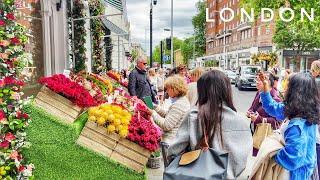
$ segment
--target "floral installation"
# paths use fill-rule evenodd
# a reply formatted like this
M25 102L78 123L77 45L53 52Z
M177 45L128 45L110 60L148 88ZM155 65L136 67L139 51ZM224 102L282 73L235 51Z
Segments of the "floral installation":
M92 82L98 86L104 95L107 95L112 93L113 91L113 86L111 82L96 74L90 73L83 73L82 76L84 77L88 80Z
M135 106L135 113L131 120L131 122L129 128L129 133L127 137L127 139L136 143L152 152L153 152L159 149L159 145L161 140L161 129L150 120L151 117L148 111L147 107L142 101L138 101Z
M259 53L255 54L251 57L253 61L253 63L257 64L257 63L261 61L265 61L269 62L270 67L271 66L275 66L278 62L278 58L277 54L273 52L269 53L261 52L257 52Z
M81 107L87 107L96 106L104 102L102 93L97 91L98 90L94 90L93 89L92 94L96 96L93 97L85 87L61 74L56 74L58 75L54 75L51 77L44 77L39 80L39 84L40 83L47 86L48 88L57 93L60 94L70 100L75 104ZM91 88L91 84L87 84L88 86L87 88Z
M101 45L104 39L105 32L104 31L104 26L102 20L99 18L95 19L91 19L91 26L92 32L91 30L92 36L91 34L92 40L92 46L93 52L92 56L93 60L93 67L92 69L94 73L101 73L104 69L105 71L104 54L103 49ZM100 0L90 0L89 3L90 14L91 16L95 16L104 15L105 13L105 8L103 4Z
M23 156L23 149L28 147L31 145L26 140L26 134L25 130L31 121L29 115L23 111L23 106L29 101L21 98L23 94L21 90L24 83L23 81L18 79L19 74L23 68L24 62L24 46L27 41L25 29L21 25L17 24L15 15L16 9L14 0L6 0L4 1L0 0L0 79L0 179L28 179L33 178L34 165L27 162L27 161Z
M120 85L127 88L128 86L128 81L123 78L122 77L119 73L112 70L111 70L107 72L107 76L108 76L119 83Z

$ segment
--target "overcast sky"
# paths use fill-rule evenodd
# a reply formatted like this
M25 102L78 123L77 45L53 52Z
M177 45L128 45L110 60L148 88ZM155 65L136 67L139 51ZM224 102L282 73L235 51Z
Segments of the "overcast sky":
M142 47L146 48L149 53L149 36L150 38L149 30L149 26L150 0L126 0L127 6L128 16L131 26L131 32L132 42L137 42L141 43ZM174 36L182 39L190 35L188 33L193 34L192 18L196 13L197 10L195 5L198 0L174 0L174 26L173 28ZM153 47L158 44L159 44L160 40L170 36L170 32L166 32L162 29L166 28L170 28L171 1L172 0L158 0L157 6L154 6L153 21Z

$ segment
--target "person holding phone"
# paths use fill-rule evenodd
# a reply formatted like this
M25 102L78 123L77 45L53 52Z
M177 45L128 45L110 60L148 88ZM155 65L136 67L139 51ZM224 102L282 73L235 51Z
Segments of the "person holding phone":
M263 83L257 86L259 90L263 107L268 114L274 117L278 120L288 119L289 121L288 125L283 134L285 142L284 147L278 151L274 157L275 162L290 172L290 180L296 180L309 179L312 175L316 167L316 162L317 158L316 151L316 137L320 116L320 96L314 78L308 73L298 73L290 76L288 86L283 103L276 102L272 97L270 93L270 87L269 82L264 74L260 73L259 78Z
M165 90L172 99L172 104L167 111L159 106L155 105L153 110L148 110L152 113L153 121L163 130L163 141L169 144L173 141L176 136L177 131L181 124L185 115L190 109L190 104L186 96L188 90L187 85L184 79L178 75L174 75L167 78L164 85Z

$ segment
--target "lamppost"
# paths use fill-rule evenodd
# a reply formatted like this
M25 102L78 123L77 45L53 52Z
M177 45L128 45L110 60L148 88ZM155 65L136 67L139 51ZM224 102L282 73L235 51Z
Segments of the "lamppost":
M152 35L153 31L152 24L153 8L154 7L152 6L157 4L157 0L151 0L150 5L150 67L153 67L153 63L152 50L153 46L152 48Z

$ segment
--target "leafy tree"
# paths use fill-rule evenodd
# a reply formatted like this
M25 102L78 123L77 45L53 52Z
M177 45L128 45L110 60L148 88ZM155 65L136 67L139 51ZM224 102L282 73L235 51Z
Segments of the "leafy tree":
M196 55L198 56L202 56L205 54L206 48L206 40L205 36L206 30L206 0L200 0L196 5L198 12L192 19L192 23L194 27L195 36L196 42Z
M242 0L241 4L245 5L248 8L254 8L257 17L260 14L261 8L267 8L278 9L282 7L288 7L294 10L295 15L293 20L289 22L285 22L280 19L279 13L275 13L276 22L276 26L275 31L273 38L273 42L276 43L278 49L292 49L297 51L296 59L300 57L302 52L307 51L313 50L320 47L320 35L319 37L320 29L320 4L319 0L309 0L305 1L289 0L272 0L268 1L262 0ZM311 8L315 8L315 18L313 22L305 18L304 21L301 21L301 8L305 8L307 12L311 13ZM290 14L287 12L284 16L285 18L289 18Z
M184 64L188 64L190 59L194 58L193 57L194 40L194 39L195 38L191 37L186 39L185 39L181 47L181 50L183 58Z

